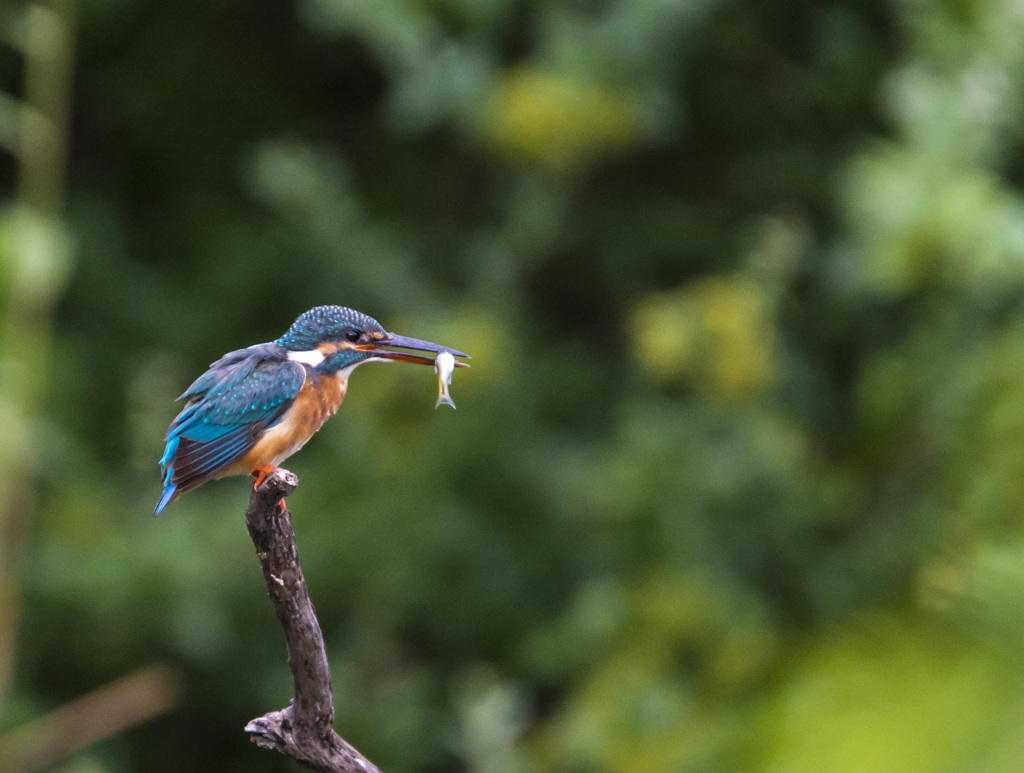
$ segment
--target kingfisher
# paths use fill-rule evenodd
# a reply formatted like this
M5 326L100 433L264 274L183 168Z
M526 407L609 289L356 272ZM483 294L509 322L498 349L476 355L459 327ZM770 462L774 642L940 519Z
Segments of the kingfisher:
M160 462L164 490L154 513L159 514L182 494L210 480L235 475L250 474L257 478L254 488L284 460L299 450L341 405L352 370L368 361L398 361L434 365L436 353L447 352L456 357L469 358L465 353L429 342L388 333L374 318L347 307L329 305L316 307L300 315L285 334L276 340L233 351L220 358L177 399L188 402L167 430L165 450ZM435 353L430 357L395 350L408 349Z

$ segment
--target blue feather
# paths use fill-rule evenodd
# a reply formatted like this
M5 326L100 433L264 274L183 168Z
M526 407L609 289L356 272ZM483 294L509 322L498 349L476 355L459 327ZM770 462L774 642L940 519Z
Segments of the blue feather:
M166 467L174 457L179 441L177 437L173 437L168 440L164 453L159 462L161 466Z
M163 494L154 512L155 515L159 515L174 497L177 487L172 484L167 484L163 490Z
M262 344L227 354L211 365L181 396L189 401L167 430L165 451L160 461L165 489L157 509L158 513L181 494L211 479L242 457L253 447L265 431L279 422L301 389L306 377L306 367L286 359L286 350L278 344Z
M174 482L182 481L192 477L201 477L215 474L246 453L254 444L252 427L243 426L238 428L231 434L211 443L187 443L182 450L181 459L175 468Z

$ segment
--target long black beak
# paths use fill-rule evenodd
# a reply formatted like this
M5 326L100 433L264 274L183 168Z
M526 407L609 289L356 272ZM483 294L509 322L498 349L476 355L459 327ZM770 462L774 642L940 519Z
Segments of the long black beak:
M391 349L410 349L435 353L448 352L456 357L470 358L470 356L459 351L433 343L421 340L388 333L386 338L372 343L360 345L355 348L361 351L373 352L373 359L395 360L430 365L434 365L436 357L429 357L397 351ZM470 367L467 363L456 361L456 367Z

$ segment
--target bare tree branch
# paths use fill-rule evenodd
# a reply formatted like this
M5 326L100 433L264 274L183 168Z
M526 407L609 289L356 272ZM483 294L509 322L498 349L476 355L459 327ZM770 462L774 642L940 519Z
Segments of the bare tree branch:
M261 564L271 600L285 635L289 664L294 680L294 698L287 708L269 713L250 722L245 728L257 745L292 757L305 766L324 773L381 773L378 769L333 730L334 712L331 679L321 630L304 581L289 513L282 500L298 486L298 478L288 470L277 469L253 492L246 513L247 526Z

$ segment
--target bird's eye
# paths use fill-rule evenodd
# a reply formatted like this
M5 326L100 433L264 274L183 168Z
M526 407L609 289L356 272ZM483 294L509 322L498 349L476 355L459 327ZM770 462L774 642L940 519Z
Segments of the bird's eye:
M355 329L349 329L345 334L346 339L351 342L356 342L360 340L361 336L361 332Z

